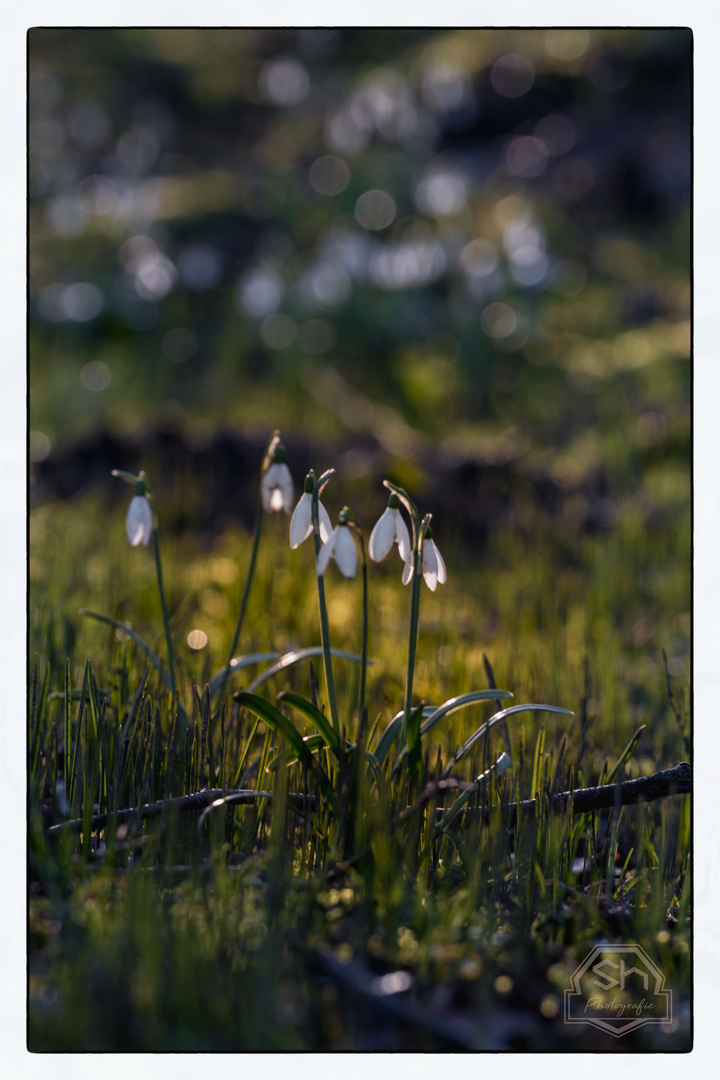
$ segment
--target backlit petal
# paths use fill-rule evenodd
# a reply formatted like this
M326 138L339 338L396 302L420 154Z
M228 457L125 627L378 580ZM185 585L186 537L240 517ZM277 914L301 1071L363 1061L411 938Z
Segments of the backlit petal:
M410 581L413 575L413 561L412 557L406 561L403 572L402 577L402 584L407 585Z
M152 511L148 499L144 496L135 495L131 501L126 520L126 529L129 541L132 546L136 546L142 543L147 545L152 535L153 526Z
M290 471L285 462L275 462L266 470L261 483L261 492L263 507L266 512L284 510L289 514L292 507L293 489L293 483Z
M336 541L338 529L334 529L331 533L327 541L322 545L317 558L316 571L318 576L322 576L325 572L329 563L330 558L333 553Z
M388 507L377 521L371 533L368 544L368 552L372 560L378 562L385 558L389 553L395 540L396 532L396 526L393 511Z
M309 493L305 492L301 497L293 513L290 524L290 545L291 549L296 549L312 532L311 505L312 497Z
M425 539L423 543L422 570L424 580L432 592L436 590L438 582L438 562L434 544L432 539Z
M435 554L437 559L438 569L438 582L442 584L446 583L447 577L446 566L439 550L435 544L434 546Z
M319 529L321 540L325 543L332 533L332 525L329 515L321 502L319 500L318 503Z
M411 544L409 532L398 508L393 511L394 517L395 537L397 541L399 553L403 561L407 562L411 555Z
M340 571L347 578L354 578L357 570L357 552L355 544L350 528L346 525L340 525L336 531L337 535L333 555Z

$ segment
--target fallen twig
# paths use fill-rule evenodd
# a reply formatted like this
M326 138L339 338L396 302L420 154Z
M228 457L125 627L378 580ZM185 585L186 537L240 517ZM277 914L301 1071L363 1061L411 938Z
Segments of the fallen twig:
M105 828L112 819L119 824L135 819L142 820L159 816L166 811L188 812L205 809L219 800L225 803L250 802L260 799L272 799L274 793L249 789L205 789L184 796L160 800L140 806L118 810L113 814L104 813L93 815L90 820L90 832ZM84 825L83 817L62 822L52 826L47 831L51 835L65 829L81 831ZM287 799L293 809L303 809L313 801L302 795L290 793Z
M691 792L691 765L685 761L674 767L639 779L554 794L547 798L548 809L554 812L564 812L572 798L573 813L583 813L610 807L652 801L677 794L685 794ZM271 792L240 789L205 789L195 793L119 810L114 814L96 814L90 820L90 831L104 828L113 818L117 825L133 819L142 820L158 816L167 811L187 812L205 809L220 800L230 803L274 798ZM485 781L472 783L448 778L430 783L412 805L396 816L392 823L393 828L403 823L420 810L438 794L447 791L479 792ZM533 816L536 812L536 798L508 805L511 821L516 819L518 808L523 815ZM294 809L303 810L314 806L314 798L290 792L287 797L289 805ZM47 831L52 835L66 828L81 831L84 825L83 818L76 818L51 826ZM466 818L487 813L487 808L465 810ZM435 811L440 821L445 811L440 808Z
M584 813L620 805L629 805L641 802L647 802L674 795L689 793L691 789L691 765L682 761L675 767L633 780L557 793L547 797L547 808L553 812L565 812L572 797L573 814ZM523 815L534 816L537 810L537 799L531 799L509 805L511 821L516 821L518 808ZM445 789L480 791L481 784L467 786L467 782L445 780ZM425 799L426 789L405 815L419 808ZM487 808L466 811L468 815L487 814ZM437 813L440 821L444 812L441 808Z

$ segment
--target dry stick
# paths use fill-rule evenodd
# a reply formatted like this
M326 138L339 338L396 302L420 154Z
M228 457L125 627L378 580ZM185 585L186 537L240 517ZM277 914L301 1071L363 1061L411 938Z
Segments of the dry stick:
M675 767L633 780L565 792L547 796L548 809L553 812L565 812L572 797L572 809L574 814L583 813L619 806L652 801L677 794L685 794L691 792L691 765L682 761ZM533 798L519 803L519 810L524 814L535 816L538 801ZM456 781L443 781L448 786L452 784L459 790L475 790L479 785L469 785ZM510 819L513 823L517 818L518 804L509 804ZM418 808L419 801L403 813L408 814ZM468 811L472 818L478 812ZM483 810L483 814L487 817L487 811Z
M672 768L635 780L555 794L548 797L548 806L551 811L562 812L566 810L571 797L573 813L582 813L615 806L650 801L677 794L689 793L691 789L691 766L685 761ZM475 795L486 781L470 783L449 778L430 783L413 804L395 817L391 823L391 829L403 823L419 811L436 795L446 791L468 791ZM353 867L371 852L371 846L367 845L360 852L327 871L326 878L331 879ZM516 823L518 810L531 818L536 812L536 798L516 803L508 804L510 824ZM489 816L489 808L477 808L464 810L464 819L466 823L476 820L480 814L486 821ZM437 807L436 815L440 824L445 810Z
M548 797L549 810L556 812L566 811L571 798L573 813L583 813L619 805L626 805L654 800L672 795L689 793L691 789L691 765L683 762L672 768L634 780L555 794ZM239 789L206 789L195 793L117 811L115 815L118 824L135 817L144 819L158 816L168 809L185 812L203 809L219 799L226 798L244 799L271 798L273 793ZM404 823L436 795L445 791L479 791L482 785L448 778L430 783L413 804L394 818L391 827ZM69 828L80 831L84 823L82 817L54 825L47 831L51 834ZM315 800L290 793L287 799L293 807L309 808ZM90 828L94 830L107 826L109 814L98 814L91 817ZM531 799L519 803L519 808L524 814L535 815L537 799ZM518 804L508 804L511 820L515 820Z
M205 789L200 791L183 796L157 801L139 806L118 810L114 815L105 813L94 815L90 821L90 830L94 831L106 827L110 818L114 818L118 824L137 818L141 820L156 817L167 811L188 812L205 809L217 800L223 799L228 802L251 801L258 799L273 799L273 793L251 789ZM53 835L64 829L82 830L84 823L81 817L50 826L47 833ZM287 798L292 807L302 809L308 806L309 801L303 796L290 793Z

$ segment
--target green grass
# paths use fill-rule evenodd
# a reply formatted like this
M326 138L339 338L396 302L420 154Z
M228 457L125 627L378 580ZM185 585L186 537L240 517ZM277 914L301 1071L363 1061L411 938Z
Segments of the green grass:
M357 750L342 758L321 747L304 770L284 738L231 700L267 663L235 674L223 701L208 711L203 689L227 658L250 556L250 536L233 529L216 538L162 536L164 573L187 736L158 675L140 648L119 630L78 614L82 607L127 622L166 663L166 648L152 553L128 547L123 531L124 491L112 505L90 496L33 510L30 534L30 1048L34 1050L174 1050L261 1051L351 1049L686 1049L690 1046L689 799L682 797L591 815L541 815L511 830L506 815L510 801L602 782L640 725L645 730L620 772L623 779L649 774L688 758L690 537L686 516L672 532L649 528L636 504L628 500L615 527L589 536L540 517L529 532L495 535L482 554L443 544L441 522L435 535L448 567L448 582L433 595L423 586L413 700L432 705L488 685L483 655L515 703L538 702L571 710L575 715L529 712L508 717L512 767L475 798L494 807L486 824L473 820L432 840L431 814L395 820L428 779L436 778L463 741L498 708L488 701L447 716L421 742L422 778L393 767L399 746L375 772ZM591 1028L563 1024L563 992L576 965L598 941L638 943L658 962L675 997L673 1028L644 1027L616 1041ZM267 516L238 654L278 652L320 643L311 541L290 552L285 515ZM403 704L410 594L400 583L401 562L395 553L369 573L368 723L359 734L370 752ZM129 823L128 827L46 833L42 819L63 821L54 795L56 775L66 775L71 817L116 810L207 786L256 788L274 798ZM333 564L325 578L332 647L360 653L361 585L341 578ZM304 736L316 733L311 722L276 699L283 690L326 701L321 658L286 668L258 689ZM358 665L335 660L338 709L347 740L358 739ZM504 748L500 724L453 769L452 775L470 781ZM363 973L381 976L400 970L409 973L409 992L388 997L362 990ZM303 816L287 794L313 794L316 810ZM668 699L662 648L667 652L679 724ZM195 628L208 635L205 649L190 650L186 636ZM457 793L447 792L428 805L451 805ZM74 761L62 752L66 729Z

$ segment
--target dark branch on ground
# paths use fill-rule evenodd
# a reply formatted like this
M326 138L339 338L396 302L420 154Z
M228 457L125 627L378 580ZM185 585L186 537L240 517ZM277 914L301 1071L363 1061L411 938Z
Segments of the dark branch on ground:
M584 813L611 807L651 801L691 791L691 765L685 761L674 767L639 779L554 794L544 799L550 812L565 812L572 801L572 813ZM113 814L97 814L90 818L90 831L106 828L110 820L119 825L134 819L142 820L159 816L167 811L186 812L202 810L221 800L226 804L272 798L272 792L232 789L205 789L195 793L119 810ZM415 802L395 818L393 825L401 824L420 810L436 796L447 791L468 791L474 794L480 792L485 782L470 783L449 778L430 783ZM511 820L515 822L519 808L522 815L533 816L537 813L537 799L531 799L508 805ZM313 798L291 793L287 797L291 808L300 811L311 808L314 802ZM64 829L83 830L84 818L77 818L51 826L47 831L52 834ZM489 808L466 810L466 815L488 814ZM443 809L436 811L442 819Z

